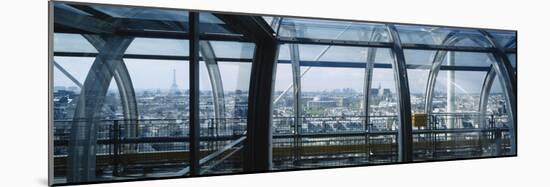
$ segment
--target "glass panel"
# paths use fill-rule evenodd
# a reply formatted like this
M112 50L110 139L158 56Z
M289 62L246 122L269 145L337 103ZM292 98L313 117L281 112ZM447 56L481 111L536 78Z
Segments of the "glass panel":
M486 73L486 72L451 71L441 71L438 75L435 86L435 95L433 96L432 107L433 113L477 113L479 110L479 100L481 89ZM455 126L450 126L447 124L445 128L458 128L462 127L459 123Z
M295 100L294 95L294 90L292 68L291 64L287 64L279 63L277 66L274 92L273 97L273 119L272 126L274 138L272 139L273 143L273 154L272 161L274 170L288 169L293 167L293 150L291 149L295 142L292 138L275 138L276 136L283 135L292 135L294 132L295 122L295 115L294 104ZM284 49L281 45L280 50Z
M427 65L431 66L434 60L437 51L429 50L412 50L406 49L405 48L404 53L406 59L406 63L412 65Z
M189 56L189 44L188 40L165 39L149 38L135 38L131 45L128 48L125 53L127 54L150 55L158 55L179 56Z
M304 168L391 162L397 161L397 138L396 134L398 109L394 71L391 66L382 68L374 68L369 100L369 114L366 116L364 89L367 58L370 52L377 52L373 62L380 64L393 64L390 49L384 49L368 50L373 48L312 45L297 45L299 49L301 78L301 115L295 118L294 107L296 101L289 92L284 98L286 102L276 104L274 108L274 119L273 123L279 135L274 135L273 143L274 161L275 169ZM280 45L279 64L277 74L275 95L280 96L283 91L278 89L291 89L293 76L290 61L289 45ZM340 146L359 146L368 141L364 150L349 148L343 148L342 152L330 152L329 150L336 149ZM300 136L324 134L323 138L304 138ZM339 133L358 133L357 136L340 136ZM340 160L330 156L352 158L351 160ZM284 134L293 135L294 138L276 137ZM372 135L360 136L363 131L369 131ZM367 119L369 125L364 125ZM295 130L296 125L301 126ZM346 63L358 64L351 65Z
M68 75L64 74L61 69L65 70L68 74L76 79L81 85L85 80L95 59L88 57L54 57L54 61L59 65L53 68L63 74L59 74L61 75L71 82L56 82L61 86L78 86L74 82L69 79Z
M475 52L463 52L453 51L454 55L454 62L453 66L476 67L489 67L494 60L492 56L487 53ZM413 66L416 67L425 69L429 69L433 63L438 51L432 50L413 50L406 49L404 52L407 65L422 65L420 66ZM444 63L448 61L449 51L439 51L442 56L442 66L449 66Z
M381 24L358 22L336 21L312 19L290 18L283 18L278 35L281 36L288 37L309 38L316 39L339 40L362 41L390 42L388 33L385 25Z
M71 34L55 33L54 36L54 51L57 52L78 52L93 53L97 53L97 51L82 35L78 34Z
M341 63L340 65L334 64L332 66L340 66L345 67L344 63L358 63L355 65L348 65L359 68L364 68L365 65L360 65L366 63L369 52L369 49L373 49L375 48L359 47L331 46L325 45L313 45L299 44L299 54L302 66L331 66L332 63ZM393 60L391 54L391 50L384 48L377 48L371 52L374 54L374 63L379 64L391 64ZM290 63L289 44L284 44L280 46L278 61L279 60L283 62Z
M119 18L123 18L139 20L146 20L169 21L175 21L183 23L183 22L188 20L188 11L173 10L157 8L128 7L122 6L95 5L91 7L112 17Z
M186 121L184 129L188 129L188 108L189 72L189 66L187 61L155 60L131 59L125 59L125 63L130 74L136 95L136 99L138 107L139 119L181 119ZM152 80L148 75L158 75ZM153 102L162 98L163 102ZM182 134L181 132L176 134Z
M239 61L235 62L216 61L213 57L222 58L234 58L239 59L244 58L253 59L255 44L251 43L246 43L223 41L200 41L200 51L205 61L201 61L200 82L200 106L201 138L205 139L200 142L202 157L205 161L201 166L201 173L208 174L231 173L242 172L242 150L248 115L248 92L251 74L252 63Z
M363 101L364 95L363 91L365 70L361 68L341 68L319 67L313 67L302 78L301 106L303 111L301 118L302 122L301 127L301 134L314 134L319 133L332 134L332 138L302 138L297 142L299 147L303 149L322 149L324 147L329 150L331 146L326 146L317 147L320 145L336 145L334 147L346 145L354 145L358 142L365 141L364 137L340 137L337 133L347 133L360 132L364 131L364 109ZM314 154L298 149L294 159L296 164L293 167L301 167L338 166L358 164L367 162L366 151L359 149L345 149L346 151L333 152L329 151L324 152L322 151ZM355 158L351 160L340 160L336 159L323 162L315 161L327 157L327 155L337 155L341 157ZM303 70L310 67L302 67Z
M511 31L489 31L489 34L493 36L501 47L508 48L516 48L517 44L516 33Z
M481 67L488 67L493 64L494 60L493 56L489 53L466 52L465 52L452 52L455 54L454 65L457 66ZM449 56L447 55L445 60L443 61L447 61Z
M217 58L242 58L251 59L253 58L255 45L254 43L235 42L219 41L210 41L211 44L215 54Z
M411 111L413 114L418 113L426 113L425 109L426 97L426 88L428 80L429 74L429 70L423 69L407 69L408 80L410 91L411 107Z
M273 125L274 129L273 134L290 134L291 130L290 126L291 124L286 121L291 120L294 115L294 99L293 95L294 89L293 90L292 69L291 64L287 64L279 63L277 66L277 71L275 85L275 89L273 97L274 111L273 113L274 121Z
M413 138L414 160L431 160L478 157L496 155L495 148L494 134L501 131L492 129L488 130L485 124L494 123L494 116L487 116L479 112L482 88L487 75L487 71L478 70L474 71L454 70L458 66L471 68L479 66L488 67L494 62L491 54L485 53L453 52L446 52L447 54L443 59L442 66L446 66L446 69L441 69L437 75L432 96L431 111L425 111L424 107L426 103L425 92L429 70L409 68L408 73L411 92L411 108L413 112ZM415 52L423 52L416 49L416 51L409 51L410 56ZM490 99L496 95L491 94Z
M441 27L420 26L406 25L396 25L396 28L399 34L402 43L407 44L419 44L442 45L459 46L482 47L492 47L486 39L479 31L472 29L449 28ZM455 36L460 39L454 44L444 43L449 36Z
M487 120L484 125L490 128L500 128L502 131L495 131L487 133L488 139L493 141L496 143L486 145L486 150L485 154L493 156L508 155L513 154L510 149L510 144L512 140L510 136L510 129L513 125L509 117L510 111L509 107L507 104L507 100L502 87L503 82L501 80L499 76L496 76L492 86L490 92L487 103L486 112L487 110L487 118L492 120Z
M300 59L303 61L314 61L317 59L320 61L329 61L350 62L354 62L365 63L367 55L367 48L361 47L350 47L336 46L332 46L319 58L318 58L322 51L326 49L329 46L319 45L300 45Z
M374 68L372 72L371 87L369 91L368 113L367 117L368 121L367 131L370 133L366 138L366 142L368 149L368 155L365 155L370 163L381 163L396 162L398 157L397 146L397 130L399 126L398 119L399 112L398 97L396 90L396 82L393 68Z
M516 53L511 53L507 54L507 57L509 60L514 69L517 70L517 57Z
M127 7L122 6L96 5L92 5L89 7L102 14L93 15L101 20L106 15L115 18L111 22L125 24L128 31L165 31L178 32L182 33L187 32L188 24L187 22L188 18L188 11L163 9L159 8Z
M267 24L273 27L274 24L273 23L274 17L272 16L262 16L262 17ZM273 28L273 30L276 30L276 28Z
M398 113L398 104L397 102L398 96L396 92L396 83L394 74L394 70L390 68L374 68L371 83L371 88L369 98L369 116L390 116L397 117ZM397 126L392 126L398 124L394 124L386 128L376 128L382 130L395 130Z
M201 12L199 17L200 21L200 32L203 33L227 34L235 35L239 35L243 34L235 30L234 29L231 25L227 24L219 18L214 14L206 12Z

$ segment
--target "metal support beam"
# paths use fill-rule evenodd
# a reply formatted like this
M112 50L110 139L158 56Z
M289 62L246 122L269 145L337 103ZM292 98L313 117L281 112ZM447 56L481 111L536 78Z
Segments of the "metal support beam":
M54 67L55 67L60 71L75 84L80 88L82 88L82 83L81 83L71 74L64 68L54 60L52 58L52 60Z
M200 40L199 45L200 51L203 57L209 77L212 89L214 110L214 115L216 120L214 120L216 124L216 129L219 133L220 131L225 132L226 128L225 121L219 120L225 118L225 103L224 90L223 83L215 53L210 42L208 41ZM221 129L219 129L221 124Z
M274 85L273 81L275 76L276 61L278 48L275 40L266 38L257 42L254 62L252 66L248 103L247 138L245 143L244 172L254 172L269 171L271 167L272 153L272 129L271 125L272 113L272 93Z
M502 45L501 47L494 37L484 30L479 30L490 42L497 50L493 54L495 61L493 64L493 68L495 69L497 76L499 76L501 86L503 90L506 100L506 104L509 109L508 112L509 121L511 121L510 133L511 143L511 154L517 154L517 94L517 82L513 67L505 52L505 50Z
M199 101L200 97L199 78L200 78L199 73L199 53L200 49L199 44L199 12L189 12L189 31L190 35L189 42L189 53L190 57L189 62L190 83L189 90L190 88L189 95L190 100L189 103L189 117L190 125L189 130L190 142L189 140L190 148L190 171L191 176L198 176L200 173L200 162L199 164L200 156L200 130Z
M92 65L85 81L75 110L73 122L71 128L68 156L68 173L67 180L70 182L83 182L95 180L95 158L96 154L95 149L97 137L97 124L101 108L104 102L109 85L114 76L114 70L119 68L122 63L122 55L133 39L124 37L110 36L106 41Z
M294 129L293 131L294 137L293 141L294 145L293 153L294 151L294 162L297 164L301 154L299 148L301 145L301 140L300 136L302 127L302 109L301 86L301 78L300 61L299 44L290 44L289 46L291 61L292 72L293 82L293 93L294 101L293 105L294 113Z
M272 101L273 82L275 75L275 70L278 46L271 28L261 17L251 16L215 15L227 24L236 27L247 37L249 37L255 41L256 48L252 65L248 102L247 137L245 142L244 155L244 172L256 172L269 171L271 167L271 161L272 153L271 145L272 133L271 135Z
M117 27L115 26L120 22L112 22L108 20L102 20L96 17L91 16L87 16L83 14L79 14L62 8L54 8L55 10L54 18L55 22L55 33L59 29L65 29L63 28L74 30L80 33L79 34L83 33L98 34L110 34L114 33Z
M343 46L367 47L372 47L389 48L393 45L392 44L388 42L383 42L361 41L350 41L342 40L320 39L302 38L298 37L279 37L276 39L282 43L289 44L295 43L296 44L303 44L322 45Z
M248 102L247 137L245 142L244 155L244 172L254 172L269 171L271 167L271 145L272 133L271 135L272 102L273 80L275 76L275 69L278 46L274 36L274 31L264 19L258 16L240 16L221 14L213 14L227 24L234 31L241 33L246 37L251 39L255 42L256 46L253 63L252 63Z
M495 69L491 67L490 71L486 74L481 90L479 106L479 111L482 117L486 117L488 100L489 100L490 92L493 84L496 77L496 73ZM480 128L484 128L486 127L485 120L481 120L480 123Z
M365 145L370 145L370 119L369 115L370 109L370 96L371 98L370 92L372 85L372 81L374 66L378 49L379 48L371 47L367 49L367 56L365 64L364 78L363 91L363 112L365 117L364 122L365 141ZM379 41L382 37L381 32L385 32L385 30L374 30L369 37L371 41ZM371 161L370 160L370 154L371 150L370 148L366 150L367 160ZM366 38L367 32L359 32L361 38Z
M449 53L454 53L454 51L450 50L449 51L445 50L438 50L435 55L429 72L425 95L425 105L424 110L426 114L430 115L432 112L432 105L434 90L438 75L440 70L444 69L442 64L445 59ZM443 46L453 46L457 43L464 39L472 39L476 43L482 45L483 41L479 38L468 38L461 34L456 32L452 32L445 37L441 42ZM455 65L449 65L445 67L450 69L448 70L460 70L460 68L456 69ZM470 69L466 69L464 70L471 71Z
M424 50L435 50L450 51L471 52L491 52L495 50L494 48L480 47L459 46L446 45L444 44L438 45L418 44L403 44L403 48L405 49ZM461 37L465 37L465 36L461 34Z
M378 48L372 47L371 47L367 49L367 59L365 64L364 81L363 90L364 94L363 101L364 108L363 112L365 117L365 132L367 129L370 121L369 118L369 107L370 103L369 101L370 95L370 91L372 87L372 83L373 71L375 67L375 64L376 56ZM372 32L370 37L370 41L377 41L381 40L382 36L381 32L385 32L385 30L383 30L379 29ZM361 32L361 38L366 38L366 32ZM391 64L386 64L391 68Z
M399 120L398 139L398 162L412 162L413 158L412 122L412 118L410 102L410 95L407 72L405 58L404 53L398 33L394 25L388 24L389 33L393 42L392 51L394 75L397 82L397 93L399 93L398 101L399 105L399 115L398 122Z
M126 132L126 138L134 137L137 136L137 128L138 124L137 122L138 116L137 103L135 95L135 92L131 78L127 68L122 57L120 60L119 65L113 71L113 77L116 83L119 92L123 110L123 122L125 126ZM106 43L106 39L98 35L90 35L84 34L83 37L88 40L97 51L99 51L104 47Z

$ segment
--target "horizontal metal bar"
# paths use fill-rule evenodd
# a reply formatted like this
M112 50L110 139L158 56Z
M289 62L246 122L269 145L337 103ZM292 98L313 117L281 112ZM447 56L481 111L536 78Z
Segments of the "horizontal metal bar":
M426 50L437 50L452 51L473 52L493 52L497 49L493 48L481 47L460 46L448 46L440 45L420 44L414 44L408 43L406 44L402 44L402 48L405 49Z
M517 48L506 48L504 49L503 49L505 53L517 53Z
M120 30L116 31L116 35L145 38L171 39L177 39L186 40L189 38L189 34L184 31L179 31L157 30L145 30L129 29L124 30ZM251 42L253 41L241 35L230 34L212 33L200 33L200 40L226 41L247 42ZM97 34L99 33L81 30L74 28L69 27L62 25L56 24L54 33L71 34Z
M133 59L139 59L160 60L183 60L187 61L189 60L189 56L185 56L165 55L159 55L137 54L126 54L122 57L124 58ZM74 52L54 52L54 56L65 57L94 57L98 55L98 53L75 52ZM219 62L252 62L252 59L248 58L226 58L220 57L215 59ZM201 56L200 60L203 60Z
M357 131L358 132L340 133L320 133L300 134L299 137L304 138L329 138L348 137L370 135L374 136L381 135L397 135L397 131L373 131L369 132ZM118 143L123 144L152 143L186 142L189 142L189 137L143 137L141 138L128 138L119 140ZM482 129L478 128L462 128L458 129L438 129L432 130L428 129L418 130L413 130L413 134L443 133L463 133L486 132L494 132L501 131L505 132L509 130L508 128L486 128ZM239 143L238 141L246 137L244 136L218 136L216 137L212 136L208 137L204 136L200 136L200 141L230 141L235 140L231 145L234 143ZM292 138L297 137L293 134L274 134L273 137L275 139L279 139ZM54 146L68 146L68 140L54 140ZM111 139L104 139L96 141L98 145L107 145L113 143Z
M357 62L324 61L300 61L300 65L306 67L310 66L313 67L322 67L345 68L365 68L365 63ZM161 60L182 60L186 61L190 59L188 56L159 55L131 54L127 54L123 56L123 58L132 59L138 59ZM488 67L474 66L441 66L440 70L447 71L445 70L460 71L488 71L491 69ZM54 56L65 57L94 57L99 53L72 52L54 52ZM219 62L252 62L253 59L247 58L215 58ZM428 69L432 66L426 65L418 65L410 64L412 65L407 65L407 69ZM379 63L375 63L373 68L392 68L392 64ZM278 63L289 64L291 63L290 60L278 60ZM202 60L202 56L200 59Z
M366 63L362 62L351 62L331 61L300 61L300 66L324 67L345 68L364 68L366 67ZM391 64L375 63L374 66L376 68L392 68ZM292 62L289 60L278 60L278 63L289 64Z
M199 164L202 165L210 161L224 153L226 151L243 142L246 138L246 136L244 136L226 145L222 148L207 156L201 159L200 158Z
M279 37L277 38L280 43L287 43L306 44L323 45L344 46L370 47L389 48L393 45L389 42L381 42L359 41L340 40L320 39L302 38L292 37Z
M491 69L490 68L489 66L485 67L475 66L440 66L440 70L444 70L459 71L482 71L487 72Z

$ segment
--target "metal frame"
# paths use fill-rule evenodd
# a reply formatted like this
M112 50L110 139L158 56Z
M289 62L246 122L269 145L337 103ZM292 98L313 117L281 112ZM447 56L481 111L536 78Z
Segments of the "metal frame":
M199 12L189 12L190 39L189 40L189 53L190 57L189 64L190 77L189 78L190 82L189 91L190 95L189 96L190 99L189 104L190 108L189 113L190 129L189 127L190 142L189 140L191 156L189 161L190 165L190 176L196 176L200 174L200 162L199 164L200 156L200 114L199 103L200 95L199 78L200 80L199 71L200 64L199 57L200 46L199 39Z
M244 16L226 15L214 14L219 18L236 31L253 40L256 45L252 66L248 102L248 109L247 130L244 151L244 159L243 166L245 172L262 172L269 171L271 167L271 144L272 136L271 132L272 104L272 98L273 82L275 74L276 62L278 51L278 44L274 36L274 32L271 28L261 17L253 16Z
M223 83L215 53L210 42L209 41L201 40L199 43L199 48L206 66L212 88L213 97L214 113L216 119L220 119L225 117L225 103L224 90ZM225 123L219 124L219 121L216 121L216 130L220 131L220 124L222 129L226 129Z
M491 67L491 68L489 72L485 76L481 91L480 98L479 111L482 117L486 116L487 110L488 98L489 100L490 93L494 80L496 77L496 73L495 69ZM485 121L486 120L480 120L480 126L484 127L486 126Z
M294 148L293 151L293 155L294 163L300 163L296 161L300 159L302 153L299 148L302 144L301 142L302 138L300 137L302 129L302 105L301 80L303 75L301 74L300 59L301 61L300 55L299 44L291 43L289 46L289 50L290 58L292 73L292 78L293 96L294 100L293 104L294 114L294 129L293 144ZM299 36L306 31L294 29L292 33L288 34L295 36ZM276 34L279 35L279 33Z
M271 167L272 152L271 145L272 137L271 130L272 112L271 108L272 104L272 91L274 86L273 81L275 76L276 62L278 51L277 43L275 39L271 37L270 33L264 31L263 36L257 37L256 49L254 57L254 62L252 66L251 79L249 92L248 113L247 138L245 144L245 157L244 170L248 172L254 172L269 171ZM253 18L257 20L261 18Z
M96 130L95 125L95 116L100 109L106 95L109 84L114 76L114 69L118 69L122 61L122 54L132 41L132 38L112 37L107 40L103 50L97 56L83 85L81 94L75 111L74 120L71 129L71 140L69 144L69 156L68 171L74 171L68 173L75 174L67 176L68 181L88 181L95 180L95 151L94 147L96 139L95 135ZM78 119L87 119L85 122Z
M134 39L130 37L106 36L104 37L83 35L99 52L92 66L82 87L82 92L79 98L74 117L74 121L71 128L71 141L69 141L68 162L67 166L68 171L72 171L67 176L67 181L72 182L91 181L95 180L95 161L96 127L96 116L103 104L110 82L114 78L120 91L124 114L124 118L129 120L133 119L137 119L137 111L134 90L127 70L123 62L122 55ZM126 24L116 21L112 24L103 22L90 17L79 17L73 21L79 21L75 24L69 20L65 20L63 15L59 17L61 23L69 22L70 24L78 26L83 29L94 29L89 26L95 24L84 24L80 21L86 20L93 23L100 24L109 28L96 28L98 31L107 33L112 32L114 27ZM131 137L135 136L135 132L132 127L128 124L126 137ZM60 14L71 14L63 11L62 10ZM79 119L88 119L83 122Z

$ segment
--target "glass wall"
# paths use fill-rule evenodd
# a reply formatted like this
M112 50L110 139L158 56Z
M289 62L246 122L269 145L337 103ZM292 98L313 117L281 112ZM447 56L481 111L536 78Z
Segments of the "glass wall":
M452 29L433 27L409 26L396 26L405 46L419 44L435 45L445 47L465 47L476 48L479 52L433 50L416 50L409 49L404 51L406 59L411 95L411 108L413 115L413 152L414 160L431 160L497 156L506 154L501 148L503 142L511 142L510 137L502 137L512 125L507 112L497 113L487 113L487 111L494 111L499 109L495 102L510 103L502 93L502 89L494 88L494 85L505 85L498 77L504 75L494 72L498 63L493 54L482 52L492 46L490 39L477 30L471 29Z
M52 152L50 156L51 184L72 184L169 177L187 177L283 170L457 159L516 155L516 99L517 49L516 32L511 31L415 25L230 14L215 12L57 2L51 2L52 19L50 71Z
M397 162L397 145L398 109L395 76L393 68L394 63L390 48L382 48L319 44L280 44L274 93L273 120L273 169L332 167L337 166ZM280 24L279 36L290 40L347 41L370 42L388 42L389 38L386 28L381 24L372 24L305 19L281 18L280 23L272 21L275 25Z
M187 141L189 124L189 72L187 59L183 58L189 53L188 40L183 39L141 34L127 34L135 31L152 30L163 32L186 33L187 12L147 8L133 8L113 6L54 3L53 66L53 137L54 141L53 162L53 184L97 181L106 181L130 178L147 177L181 176L177 174L188 166L188 156L189 146ZM156 22L166 22L171 24L160 24Z

